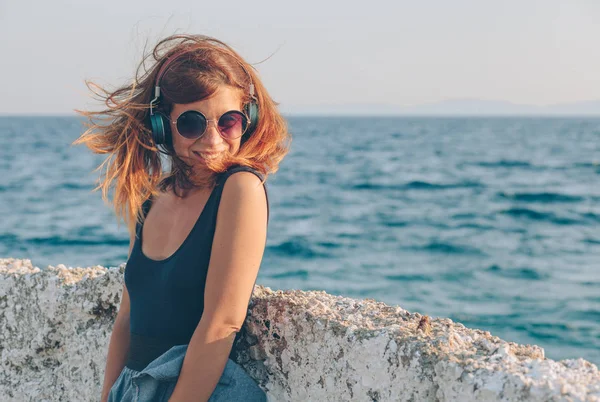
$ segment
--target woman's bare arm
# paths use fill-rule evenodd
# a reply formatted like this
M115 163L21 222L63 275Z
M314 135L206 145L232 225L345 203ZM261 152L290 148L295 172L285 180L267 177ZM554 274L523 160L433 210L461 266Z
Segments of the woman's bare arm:
M204 294L204 310L199 323L191 338L177 383L169 400L170 402L189 401L208 401L223 373L235 338L235 333L240 330L246 317L248 306L264 252L267 234L267 201L264 187L259 178L251 172L240 172L234 174L225 182L218 212Z
M130 343L130 304L129 295L126 286L123 284L123 291L120 305L118 313L114 323L112 332L109 344L104 379L101 397L101 402L107 401L109 391L121 372L125 365ZM130 240L129 254L130 256L135 239L135 233Z

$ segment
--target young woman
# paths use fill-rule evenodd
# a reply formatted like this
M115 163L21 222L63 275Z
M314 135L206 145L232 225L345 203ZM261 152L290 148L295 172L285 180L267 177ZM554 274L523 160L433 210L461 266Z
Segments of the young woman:
M268 200L265 183L268 174L276 172L281 161L288 152L290 139L285 122L254 70L231 47L213 38L195 35L173 35L159 42L150 55L145 57L132 84L110 93L89 82L88 87L107 104L107 109L99 112L77 112L89 118L88 128L74 144L84 143L95 153L110 154L102 165L107 165L106 178L99 186L106 201L109 188L114 185L114 205L117 216L127 222L131 237L122 297L110 340L101 401L265 401L265 392L231 357L233 344L245 320L265 247L268 221ZM140 71L149 58L152 66L140 76ZM163 171L164 158L170 167Z

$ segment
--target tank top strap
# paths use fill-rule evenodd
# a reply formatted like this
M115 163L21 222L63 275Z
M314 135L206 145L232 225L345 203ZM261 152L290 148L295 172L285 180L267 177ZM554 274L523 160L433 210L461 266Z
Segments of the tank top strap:
M146 217L148 213L152 203L152 198L148 198L142 205L142 209L144 218L145 220L145 215ZM141 226L143 225L138 222L136 225L136 233L138 236L139 238L139 233Z
M252 173L259 177L262 182L264 179L264 175L257 170L251 167L240 165L229 168L225 173L224 171L218 179L216 199L218 204L220 201L225 182L229 176L230 176L234 173L241 171L247 171ZM263 184L265 190L265 194L267 201L267 223L269 220L269 209L270 211L267 186L265 181Z
M148 198L142 205L142 209L144 213L144 216L148 214L150 207L152 203L152 198Z
M259 171L249 166L238 165L236 166L230 167L228 170L222 173L219 183L221 184L224 183L227 178L234 173L241 171L246 171L251 172L258 176L261 180L261 182L264 178L264 176Z

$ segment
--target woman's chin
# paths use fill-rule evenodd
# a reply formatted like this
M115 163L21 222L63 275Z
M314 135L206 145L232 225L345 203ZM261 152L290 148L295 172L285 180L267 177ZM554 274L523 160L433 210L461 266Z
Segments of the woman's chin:
M208 154L198 153L194 152L196 159L204 162L205 161L212 161L220 159L224 156L222 152L214 154Z
M224 163L226 163L226 154L221 153L213 157L202 157L202 155L198 155L193 161L193 164L198 173L202 174L204 173L221 171L224 167Z

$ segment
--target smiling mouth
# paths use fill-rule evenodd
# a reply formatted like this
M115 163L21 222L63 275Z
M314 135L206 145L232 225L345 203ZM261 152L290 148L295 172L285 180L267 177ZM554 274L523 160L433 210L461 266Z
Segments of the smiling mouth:
M194 154L203 159L210 159L214 158L220 154L221 153L215 152L208 152L202 153L194 151Z

